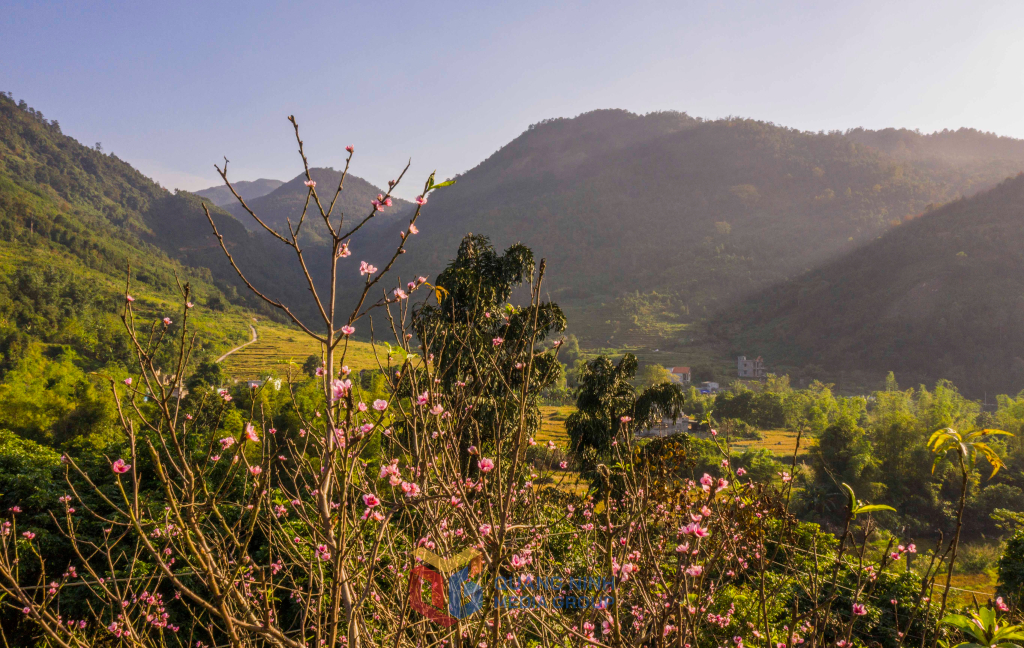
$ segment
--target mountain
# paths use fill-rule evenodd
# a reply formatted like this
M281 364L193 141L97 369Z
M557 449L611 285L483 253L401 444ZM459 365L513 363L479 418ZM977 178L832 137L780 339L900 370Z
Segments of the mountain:
M261 178L253 181L243 181L233 182L233 186L240 196L247 201L261 197L273 191L282 185L282 181L278 180ZM236 199L229 189L225 186L216 186L193 192L198 196L209 199L215 205L221 207L235 203Z
M288 232L288 219L296 226L303 211L309 193L305 174L300 174L267 194L252 200L245 200L248 207L268 225L284 235ZM383 190L356 176L349 174L332 212L332 223L337 224L344 215L343 230L348 230L372 211L371 204ZM325 213L330 209L330 203L341 179L341 172L331 168L310 168L310 176L316 184L316 190ZM302 230L306 244L325 244L330 239L315 201L310 201ZM393 207L382 212L372 223L375 227L395 220L397 214L407 213L411 206L409 202L395 198ZM251 230L262 229L237 201L224 207Z
M971 131L927 136L908 131L805 132L753 120L732 118L708 121L673 112L638 115L620 110L600 110L569 119L556 119L536 124L473 169L457 177L457 184L432 195L420 221L420 231L399 266L405 274L436 274L452 254L455 242L468 232L489 235L499 248L520 240L548 261L547 290L571 314L574 330L591 346L616 345L628 330L663 330L662 346L683 326L730 307L741 299L848 252L934 206L989 187L1024 169L1024 142ZM635 303L647 301L656 316L648 317Z
M170 193L114 155L85 146L61 133L58 122L0 92L0 255L8 260L7 271L26 263L45 267L58 266L92 284L101 276L106 288L123 284L127 266L131 262L137 281L157 294L170 295L176 291L176 275L192 282L203 299L221 298L271 314L242 284L221 251L204 212L200 198L186 192ZM249 233L232 215L213 206L211 215L239 261L255 284L284 291L288 282L299 278L266 236Z
M1022 174L974 197L957 200L891 230L842 257L754 297L713 322L712 327L736 352L763 355L770 368L836 379L842 372L859 373L861 382L880 381L890 369L904 385L947 377L971 395L1014 393L1024 388L1024 178Z

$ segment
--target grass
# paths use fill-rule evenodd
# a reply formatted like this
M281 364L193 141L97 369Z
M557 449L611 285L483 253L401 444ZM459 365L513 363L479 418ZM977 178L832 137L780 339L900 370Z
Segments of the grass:
M762 438L758 440L750 439L742 439L733 441L731 445L733 449L739 451L765 449L770 450L775 456L791 457L797 446L797 433L789 430L770 430L761 432ZM805 436L800 440L800 448L802 453L806 453L810 446L810 439Z
M541 429L536 438L536 442L545 444L551 440L564 451L568 448L568 439L565 427L565 420L576 408L572 406L541 406Z
M293 372L298 372L308 356L321 354L320 344L297 329L270 323L255 323L258 337L256 342L227 357L221 364L227 377L237 380L255 379L267 375L285 377L290 366ZM347 345L347 349L339 347L335 361L347 365L354 371L379 368L378 361L387 367L387 347L377 344L375 357L374 346L369 343L352 340ZM404 352L399 351L393 359L393 363L404 357ZM343 351L345 356L342 362L340 355Z

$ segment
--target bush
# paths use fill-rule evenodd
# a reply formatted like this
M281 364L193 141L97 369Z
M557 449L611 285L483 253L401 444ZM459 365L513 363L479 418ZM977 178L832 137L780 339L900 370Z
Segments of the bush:
M1017 530L1007 544L999 563L998 593L1010 600L1012 604L1019 607L1024 596L1024 527Z

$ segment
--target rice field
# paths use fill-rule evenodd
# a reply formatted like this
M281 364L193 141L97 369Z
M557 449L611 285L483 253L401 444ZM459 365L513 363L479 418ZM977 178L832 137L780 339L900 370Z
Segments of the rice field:
M293 372L299 372L307 357L321 354L320 344L297 329L271 324L256 323L258 341L226 357L221 364L226 376L236 380L249 380L268 375L279 377L285 377L290 367ZM346 348L339 346L335 364L345 364L355 371L366 369L379 369L378 358L381 365L387 366L387 346L377 344L375 356L374 347L368 342L349 341ZM399 362L405 355L400 349L391 362ZM340 353L345 353L342 361Z

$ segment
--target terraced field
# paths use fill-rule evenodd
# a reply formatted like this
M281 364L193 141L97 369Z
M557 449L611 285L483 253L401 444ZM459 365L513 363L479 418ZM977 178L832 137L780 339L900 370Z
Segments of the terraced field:
M297 373L309 355L321 355L320 345L303 334L300 330L273 324L255 323L258 338L256 342L225 358L221 364L226 376L236 380L247 380L269 375L284 377L290 369ZM350 341L345 352L344 363L355 371L363 369L378 369L378 360L383 366L387 367L387 348L379 344L376 348L376 357L373 345L365 342ZM400 362L405 353L400 351L393 357L392 362Z

